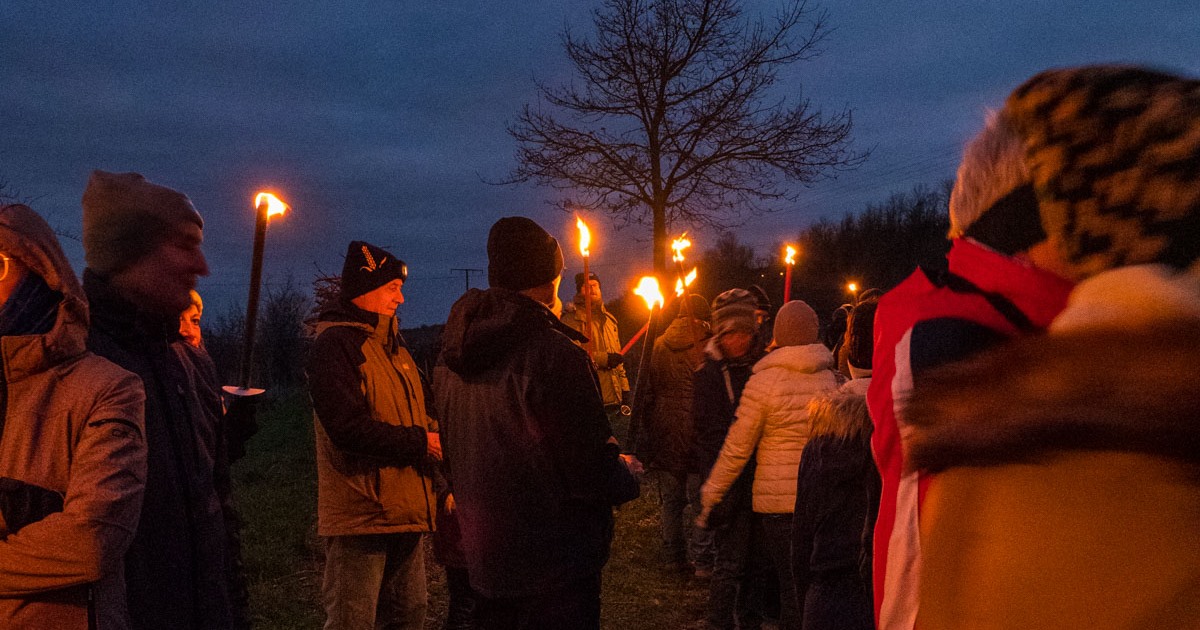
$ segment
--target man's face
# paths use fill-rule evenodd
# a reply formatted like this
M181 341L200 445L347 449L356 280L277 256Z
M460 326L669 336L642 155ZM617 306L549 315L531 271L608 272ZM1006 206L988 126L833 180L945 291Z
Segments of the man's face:
M585 284L580 287L580 295L586 296L590 292L593 303L596 304L602 303L602 295L599 281L595 280L590 280Z
M394 315L397 307L405 301L402 292L403 280L393 279L388 283L351 300L353 304L366 311L388 316Z
M173 315L183 312L191 303L190 291L194 289L199 276L208 276L209 269L201 247L203 236L200 226L190 222L181 224L170 232L146 255L128 267L116 273L112 281L124 298L133 302L140 308L161 315Z
M202 340L200 326L201 313L196 305L192 304L180 317L180 327L179 331L181 335L188 344L198 348L201 344Z
M748 354L754 339L753 334L745 331L737 330L725 332L718 337L717 342L725 358L735 359L740 358Z

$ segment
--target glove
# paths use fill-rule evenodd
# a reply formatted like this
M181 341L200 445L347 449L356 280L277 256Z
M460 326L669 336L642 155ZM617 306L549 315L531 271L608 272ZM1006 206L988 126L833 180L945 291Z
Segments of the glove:
M607 358L606 369L613 369L623 364L625 358L619 353L615 353L609 352Z

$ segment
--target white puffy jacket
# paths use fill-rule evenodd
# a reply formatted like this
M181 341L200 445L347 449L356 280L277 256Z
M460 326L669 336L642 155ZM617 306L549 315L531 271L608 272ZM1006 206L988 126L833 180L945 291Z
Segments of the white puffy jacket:
M801 454L810 434L806 406L814 396L836 388L838 384L832 368L834 359L826 346L819 344L781 347L771 352L757 363L742 395L735 419L728 432L718 458L701 491L701 502L704 507L714 507L727 492L757 448L757 467L753 484L753 511L760 513L792 513L795 503L798 470Z

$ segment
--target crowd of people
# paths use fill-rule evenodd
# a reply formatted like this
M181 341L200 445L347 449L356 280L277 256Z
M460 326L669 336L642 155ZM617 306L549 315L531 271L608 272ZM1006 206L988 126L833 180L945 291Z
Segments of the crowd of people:
M613 539L613 509L654 488L661 507L661 565L708 581L706 629L759 629L769 617L783 630L957 628L1200 628L1200 386L1200 81L1135 67L1094 66L1044 71L1014 91L966 147L950 199L950 248L943 267L920 268L888 292L870 292L832 313L826 326L802 299L774 307L760 287L732 288L712 298L686 294L663 309L657 336L631 389L616 323L595 274L576 274L570 303L559 300L564 258L558 241L530 218L504 217L491 226L486 245L489 289L469 289L452 307L433 374L421 374L397 328L408 266L389 251L359 240L348 244L338 295L320 312L305 372L314 415L318 532L326 558L320 592L328 629L424 628L428 600L423 538L430 533L451 593L446 628L599 629L602 574ZM229 473L256 427L253 396L224 396L200 335L203 220L186 196L135 174L95 171L82 195L85 268L79 281L46 221L24 204L0 207L0 628L245 629L252 624Z

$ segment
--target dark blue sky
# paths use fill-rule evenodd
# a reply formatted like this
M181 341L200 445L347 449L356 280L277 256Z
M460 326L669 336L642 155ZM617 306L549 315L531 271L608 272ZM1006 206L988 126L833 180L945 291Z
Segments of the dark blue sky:
M278 188L296 212L273 226L267 244L267 282L280 283L288 272L305 286L318 270L337 273L347 242L360 238L389 248L411 265L402 314L405 326L441 322L464 286L458 267L486 268L486 231L498 216L529 215L573 246L573 221L549 205L558 194L532 186L496 187L482 181L503 177L512 166L514 145L503 129L525 103L536 100L534 78L554 84L571 76L557 40L564 25L588 31L588 2L411 2L348 0L337 2L53 2L6 0L0 7L0 178L64 232L79 234L79 200L90 170L136 171L188 194L206 219L206 247L213 273L199 284L212 316L244 301L253 224L252 194L261 187ZM806 188L795 207L748 222L737 231L742 240L766 251L821 216L837 217L922 182L933 184L953 175L962 143L978 129L984 114L1025 78L1046 67L1111 61L1142 63L1200 76L1200 2L1064 0L985 2L842 0L826 4L833 28L820 59L791 67L778 95L811 98L815 105L855 110L855 147L872 150L871 160L859 170ZM606 219L595 215L593 256L609 297L649 267L648 230L634 227L616 232ZM83 264L79 242L63 242L77 268ZM702 232L695 239L698 250L715 237ZM773 2L747 3L769 9Z

